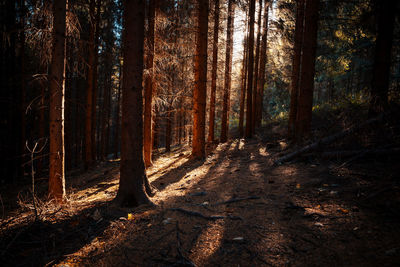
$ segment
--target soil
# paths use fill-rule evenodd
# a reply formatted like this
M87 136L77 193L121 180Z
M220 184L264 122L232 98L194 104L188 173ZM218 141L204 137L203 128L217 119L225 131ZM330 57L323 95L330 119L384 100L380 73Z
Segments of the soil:
M274 132L264 132L249 140L238 139L210 147L207 158L202 161L191 161L189 147L177 148L170 153L161 155L146 172L156 193L151 199L155 205L127 209L117 208L111 202L117 192L119 173L118 162L107 162L88 173L69 178L69 200L63 207L53 203L39 203L39 220L34 220L31 205L26 202L25 209L11 212L1 222L1 255L3 266L166 266L394 266L400 263L400 204L399 177L400 165L397 158L386 157L365 159L351 162L330 160L321 160L316 157L306 157L275 167L272 162L287 151L288 144L279 138L279 129Z

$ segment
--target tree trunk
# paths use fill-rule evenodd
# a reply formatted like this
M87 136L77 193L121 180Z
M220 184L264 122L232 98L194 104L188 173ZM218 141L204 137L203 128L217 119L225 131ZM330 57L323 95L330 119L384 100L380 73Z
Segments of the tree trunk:
M248 68L247 89L246 87L247 92L246 115L246 119L245 138L251 138L253 133L252 126L252 116L253 118L252 109L253 104L252 102L253 80L254 53L254 34L255 12L255 0L250 0L250 4L249 15L250 18L249 25L248 52Z
M95 4L95 0L90 0L89 8L90 22L90 29L88 47L88 66L87 81L86 109L85 124L85 170L92 166L94 158L93 149L93 131L94 133L93 124L93 105L95 105L94 100L93 88L94 74L95 48L95 27L94 23Z
M292 71L291 83L290 102L290 106L288 126L288 137L293 139L294 135L295 125L297 113L298 98L299 84L300 75L301 59L301 54L303 38L304 14L304 8L305 0L299 0L297 3L296 20L295 25L294 46L293 50Z
M118 192L115 200L118 205L123 206L137 206L143 204L150 204L151 202L148 197L145 186L148 182L146 174L143 156L143 99L142 95L143 91L142 83L143 75L143 58L145 1L124 1L124 40L123 53L124 63L123 67L122 108L121 152L120 175L120 180Z
M100 127L95 127L100 125L100 116L97 116L98 96L98 60L99 56L98 54L99 42L99 38L100 26L99 28L100 20L100 16L101 0L97 0L96 14L94 16L94 21L92 21L94 28L94 45L93 47L94 59L92 67L93 69L93 96L92 94L93 99L92 104L93 102L92 109L92 134L91 138L92 148L92 152L93 160L100 158L100 149L98 149L99 145L99 133Z
M225 74L223 105L221 128L220 142L226 142L228 138L229 124L230 97L231 83L232 58L233 46L233 31L234 23L235 5L232 0L229 0L228 7L227 33L226 46Z
M65 196L65 192L64 145L64 104L65 82L65 43L66 21L66 13L67 1L58 0L53 2L53 8L54 24L52 36L53 40L52 55L50 71L49 75L50 81L50 155L49 178L49 196L59 201L63 200Z
M258 29L256 43L256 50L255 63L254 61L255 67L254 71L253 94L253 98L252 115L253 113L252 120L252 127L253 133L254 133L256 125L256 113L258 108L257 105L259 103L258 98L259 97L258 90L259 69L260 49L261 32L262 14L262 6L263 0L259 0L259 4L258 23Z
M211 90L210 101L209 124L209 129L208 142L213 142L215 135L214 129L215 131L215 113L216 91L217 73L218 53L218 49L219 27L219 15L220 11L219 6L219 0L215 0L214 19L214 24L213 47L213 56L212 67Z
M258 94L256 106L257 106L256 115L256 126L261 128L262 120L263 106L264 88L266 77L267 50L268 27L269 9L269 2L268 0L265 2L264 15L263 28L263 32L261 44L260 59L259 81L257 84L257 94Z
M144 158L146 167L152 166L152 146L153 142L152 137L152 125L153 121L152 106L152 102L154 87L156 86L153 80L154 78L154 70L153 66L154 62L154 44L155 24L155 20L156 0L150 0L149 3L148 27L147 42L148 53L146 56L146 65L148 73L145 76L145 96L144 119Z
M378 28L375 51L375 56L373 68L373 74L371 92L371 96L369 112L371 116L381 113L387 109L388 101L388 92L390 75L391 55L392 46L396 6L396 1L392 0L383 0L379 1L376 1L378 14Z
M298 99L298 108L296 118L296 127L295 132L297 140L308 138L311 133L312 110L313 100L314 81L315 67L315 61L317 45L318 19L318 10L319 0L307 0L305 11L304 33L302 53L301 60L300 83Z
M244 137L244 127L243 129L244 122L244 118L245 98L246 93L247 75L247 70L248 62L247 64L248 50L248 36L244 36L243 47L243 52L242 73L242 79L240 95L240 101L239 122L239 133L240 137ZM245 21L247 22L246 30L248 30L249 23L248 22L248 14L246 11L246 17Z
M120 62L119 71L119 82L117 96L116 110L115 117L115 127L114 146L113 144L114 150L114 158L117 159L118 157L119 148L120 140L120 132L119 134L120 128L120 114L121 98L121 94L122 74L122 67Z
M205 158L205 120L206 98L207 70L207 50L208 28L208 0L197 0L198 10L198 22L196 36L197 37L194 64L194 75L195 84L193 92L193 131L192 154L193 158Z

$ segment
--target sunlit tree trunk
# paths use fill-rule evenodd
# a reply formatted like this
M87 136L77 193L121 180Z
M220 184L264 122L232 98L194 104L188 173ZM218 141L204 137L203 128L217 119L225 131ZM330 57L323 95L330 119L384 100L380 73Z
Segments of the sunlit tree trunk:
M302 53L301 62L299 95L298 96L298 108L296 120L296 128L295 133L298 140L304 139L309 137L311 133L312 110L314 85L315 63L317 44L318 20L318 10L319 0L306 0L305 16L304 33Z
M154 70L153 66L154 62L154 44L155 22L155 15L157 0L150 0L149 2L148 21L147 48L146 62L147 72L145 76L145 96L144 119L144 158L146 167L151 166L152 164L152 146L153 142L152 137L153 137L152 130L153 116L152 111L152 107L153 91L155 86L154 79Z
M240 101L239 122L239 133L240 137L244 137L244 126L243 128L244 122L244 118L245 98L246 94L247 74L247 69L248 65L247 61L248 51L248 36L247 34L244 38L243 44L243 48L242 71L241 76L242 74L242 79L240 95ZM249 24L248 21L248 15L246 11L246 17L245 21L247 22L246 31L247 32Z
M256 43L256 52L254 65L255 65L254 73L253 92L253 98L252 115L253 113L252 120L252 127L253 133L254 133L256 125L256 112L258 108L257 105L259 103L258 99L259 95L257 90L258 88L259 70L260 48L261 33L262 27L261 22L262 24L262 8L263 0L259 0L258 24L258 29Z
M225 72L224 90L223 103L222 117L221 124L221 129L220 142L226 142L228 138L229 124L230 97L231 83L232 58L233 46L233 37L234 17L235 3L234 5L233 0L229 0L228 7L227 33L226 46Z
M249 138L252 137L253 130L252 129L252 121L253 115L252 113L253 99L252 95L253 91L253 77L254 55L254 34L255 12L255 0L250 0L249 19L250 17L249 24L249 28L248 49L248 71L247 86L246 90L247 92L246 115L246 120L245 137Z
M124 24L123 53L124 63L123 68L122 101L122 115L121 148L120 179L119 187L115 201L119 206L135 206L151 203L146 192L146 184L148 184L145 168L143 154L143 89L142 82L143 78L144 32L145 1L124 1Z
M298 95L300 74L301 60L301 54L303 38L304 16L304 8L305 0L298 0L297 3L296 20L295 25L294 46L293 50L292 71L291 83L290 100L290 106L288 126L288 134L289 138L293 138L294 136L295 125L297 113Z
M65 82L65 43L66 21L66 13L67 1L58 0L53 2L53 9L54 23L52 36L53 40L51 65L49 74L50 86L50 154L49 177L49 196L59 201L63 200L65 196L65 173L64 132L64 104Z
M260 60L259 81L257 84L257 102L256 107L257 105L256 116L256 126L261 128L263 109L264 87L266 78L266 74L267 52L267 43L268 31L269 5L269 1L267 0L265 2L264 14L263 31L260 52Z
M207 69L207 56L208 22L208 0L197 0L198 10L197 14L198 18L196 33L197 38L195 51L194 68L195 84L193 92L193 131L192 154L193 158L205 158L205 119L206 97Z
M214 18L214 22L213 45L213 56L212 67L211 88L210 101L209 124L209 129L208 142L213 142L215 134L214 132L215 128L215 113L216 91L217 76L218 50L219 27L219 12L220 14L219 5L219 0L215 0Z
M114 158L117 159L118 157L119 148L120 142L120 116L121 98L121 94L122 76L123 78L122 71L122 66L120 61L119 68L119 81L117 95L117 99L115 117L115 133L113 146L114 148Z
M370 109L369 111L370 115L376 115L386 110L388 103L388 93L390 73L391 57L395 16L396 4L394 0L382 0L376 2L378 10L378 29L376 42L375 55L373 70L373 74L371 92Z

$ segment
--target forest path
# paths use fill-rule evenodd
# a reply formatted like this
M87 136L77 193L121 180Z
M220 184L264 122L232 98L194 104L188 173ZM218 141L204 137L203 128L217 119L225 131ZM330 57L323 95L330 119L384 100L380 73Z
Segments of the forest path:
M55 208L42 213L40 221L14 224L2 232L2 251L6 257L5 264L42 266L46 265L83 266L237 266L395 266L400 260L400 211L400 197L397 177L400 172L400 165L387 161L354 163L346 167L340 162L321 162L316 158L305 158L279 166L273 166L273 160L286 151L287 145L284 140L279 139L280 134L263 133L249 140L238 139L213 147L205 160L191 161L189 148L181 148L160 156L147 171L150 182L157 192L152 199L156 206L125 209L115 207L111 204L118 187L119 169L118 162L103 163L92 171L69 180L69 203L63 209ZM33 218L29 210L22 218Z
M237 139L217 146L204 161L189 161L189 151L180 151L160 157L148 171L151 183L158 191L152 199L158 208L144 208L134 211L131 219L114 222L103 234L97 247L84 254L83 262L88 264L158 266L249 266L357 266L395 265L400 260L399 233L399 214L390 205L382 208L376 201L390 184L382 180L378 186L373 180L381 176L385 166L369 168L365 164L356 170L347 169L332 163L299 162L273 167L272 162L287 144L277 139L266 141L257 137L246 141Z

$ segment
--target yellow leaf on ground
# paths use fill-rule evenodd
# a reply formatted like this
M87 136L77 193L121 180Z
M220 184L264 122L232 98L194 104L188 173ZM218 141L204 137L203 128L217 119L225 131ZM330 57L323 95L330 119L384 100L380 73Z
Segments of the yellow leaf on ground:
M132 213L128 213L127 219L130 220L134 220L134 217Z

